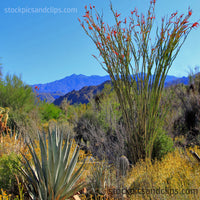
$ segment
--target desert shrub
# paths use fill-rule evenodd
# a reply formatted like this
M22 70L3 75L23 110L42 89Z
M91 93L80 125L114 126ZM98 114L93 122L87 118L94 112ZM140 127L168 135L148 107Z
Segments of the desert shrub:
M12 153L7 155L5 154L0 157L0 188L10 193L15 194L18 192L18 188L17 183L15 176L16 175L14 174L19 175L19 171L18 170L21 165L19 160L18 159L18 155L14 153Z
M23 153L27 151L27 148L24 142L24 138L22 137L18 137L18 135L12 134L14 135L8 134L0 136L0 156L1 156L5 154L10 155L8 154L14 153L19 155L21 151Z
M125 130L122 124L117 124L115 129L110 128L106 131L105 129L101 127L101 122L98 121L97 114L94 113L96 112L86 112L79 120L77 124L74 129L75 135L76 133L75 139L81 146L91 152L91 154L95 157L97 156L99 160L105 159L112 163L116 163L119 157L123 155L126 155L126 147L125 147L127 140L125 132Z
M164 132L162 132L156 137L155 142L153 147L152 158L153 159L160 159L168 153L174 150L174 146L173 139Z
M8 75L4 78L6 79L2 81L0 87L1 94L1 98L0 102L3 107L10 107L14 110L16 110L22 108L27 112L33 109L35 100L34 97L35 96L32 90L32 88L25 84L21 79L22 78L15 75L11 76L12 75Z
M118 183L118 181L116 177L116 168L108 163L108 162L104 160L100 161L98 159L91 163L91 165L90 172L87 177L88 188L87 186L88 191L88 195L86 196L91 197L94 199L99 199L101 195L101 197L105 197L107 194L107 192L108 188L117 187Z
M22 78L15 75L11 76L12 75L7 75L4 80L3 79L0 83L0 106L6 108L4 107L8 107L10 108L8 124L9 127L17 132L24 133L24 135L28 129L31 134L35 130L37 122L38 115L37 114L37 110L35 104L35 95L31 88L22 81L21 79Z
M103 91L102 90L103 97L99 103L98 105L98 109L96 111L96 115L98 116L98 120L102 128L106 131L108 131L110 128L115 129L116 129L121 117L122 117L122 114L120 110L120 105L116 95L115 91L112 91L112 89L111 85L107 84L109 85L105 85Z
M199 83L199 77L198 73L195 77L194 82L189 85L186 87L177 87L176 90L177 97L181 102L180 106L181 108L181 113L179 114L174 122L174 127L173 133L175 138L176 137L182 135L186 138L186 142L183 145L185 146L196 145L200 146L200 109L199 100L200 96L199 89L200 88Z
M51 104L44 102L42 102L39 106L39 110L41 117L42 122L47 122L52 119L58 120L62 118L64 118L64 114L62 110L57 106L53 105L55 104Z

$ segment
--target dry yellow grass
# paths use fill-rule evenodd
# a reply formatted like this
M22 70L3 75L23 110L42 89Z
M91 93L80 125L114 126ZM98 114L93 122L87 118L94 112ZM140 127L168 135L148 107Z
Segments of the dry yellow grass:
M170 153L163 158L162 161L156 161L153 163L147 160L138 162L136 166L132 168L132 169L127 177L126 183L126 187L129 188L129 192L135 193L135 195L132 195L130 199L200 199L200 177L199 179L200 171L200 164L189 152L190 149L188 149L184 152L178 149L177 148L174 152ZM194 151L200 155L200 150L197 147L191 149Z

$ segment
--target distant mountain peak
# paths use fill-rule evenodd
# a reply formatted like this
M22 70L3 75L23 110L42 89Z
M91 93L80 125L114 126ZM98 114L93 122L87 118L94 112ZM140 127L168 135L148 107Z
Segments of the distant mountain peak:
M65 78L44 84L38 84L32 85L30 86L34 89L35 85L36 86L40 87L38 92L41 99L47 99L47 101L52 102L56 99L74 90L74 91L78 91L84 88L81 92L82 95L84 90L85 92L85 89L90 90L89 86L95 86L100 85L106 81L109 81L110 79L109 75L103 76L94 75L90 76L85 75L81 74L71 74L73 75L67 76ZM186 77L178 78L174 76L168 76L166 77L165 86L172 85L170 84L182 83L187 84L188 82L188 78ZM95 88L91 88L96 91Z

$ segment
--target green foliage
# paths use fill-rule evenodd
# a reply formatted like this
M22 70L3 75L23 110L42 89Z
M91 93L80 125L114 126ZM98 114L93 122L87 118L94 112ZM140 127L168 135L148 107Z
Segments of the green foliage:
M43 102L39 105L39 109L42 121L44 122L48 122L49 120L53 119L57 120L64 117L64 113L59 107L54 105L55 104L51 104L44 102Z
M160 160L163 157L168 153L173 151L174 150L174 146L173 139L169 136L165 134L167 133L161 132L162 133L158 134L155 140L153 147L152 155L152 159L156 159L155 158Z
M78 160L79 152L79 148L76 146L71 157L70 156L70 151L72 146L72 142L69 142L68 138L63 147L63 135L56 128L52 133L48 132L48 144L47 146L45 133L42 137L39 133L39 140L41 155L41 160L39 159L31 140L29 145L28 143L29 150L31 154L34 165L33 165L23 156L25 161L24 168L21 168L21 172L29 184L27 186L29 194L32 199L48 200L57 200L66 199L72 196L83 188L83 183L77 183L83 171L84 162L75 172L75 168Z
M99 106L99 110L95 111L98 113L98 120L102 127L106 131L110 128L116 129L117 124L122 116L122 113L120 109L120 105L116 95L115 91L111 91L111 85L105 85L103 91L102 90L103 97L100 102L98 108Z
M16 192L17 184L16 177L15 179L15 175L19 174L19 172L18 170L21 165L16 154L12 153L10 154L5 154L0 157L0 188L6 191L11 193Z
M35 95L32 90L32 88L25 84L21 79L21 78L15 75L11 76L12 75L7 75L4 81L3 79L0 83L0 106L6 108L4 107L8 107L10 108L8 125L11 129L19 130L17 131L25 133L27 129L31 129L31 131L34 130L32 121L33 122L34 121L32 117L33 113L37 116L37 113L35 103Z
M1 85L0 83L0 103L2 107L9 107L13 109L13 111L19 110L23 110L22 109L26 112L29 112L34 106L34 100L35 102L34 96L35 96L33 92L32 93L32 88L25 84L21 79L21 78L15 75L11 76L12 75L6 75L4 82L3 80Z

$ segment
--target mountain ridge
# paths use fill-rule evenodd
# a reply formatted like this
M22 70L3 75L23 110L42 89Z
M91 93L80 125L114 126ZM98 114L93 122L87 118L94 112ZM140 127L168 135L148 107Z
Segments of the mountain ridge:
M35 85L36 86L39 88L38 93L46 93L61 92L65 94L73 90L78 90L85 86L96 85L103 83L105 81L110 79L109 75L104 76L100 76L96 75L88 76L82 74L76 75L77 74L72 74L72 75L64 77L64 78L47 83L41 84L35 84L30 86L34 89Z
M33 91L36 86L40 89L38 90L37 91L38 97L42 100L47 100L47 102L51 103L62 96L66 96L71 98L69 98L71 101L74 94L76 101L71 104L78 103L82 103L77 99L78 93L79 89L81 93L81 95L83 95L83 91L89 91L89 89L83 87L95 86L93 87L95 88L90 88L96 95L97 89L97 88L94 87L101 87L103 83L110 80L110 79L109 75L102 76L96 75L87 76L82 74L76 75L77 74L73 74L69 76L67 76L59 80L55 80L55 81L43 84L38 84L30 85L33 89ZM179 83L188 84L188 77L177 77L172 75L168 75L166 78L165 85L166 86ZM85 98L82 102L87 102ZM86 98L90 98L86 96L88 95L86 94L85 94ZM72 92L73 90L73 95L69 92Z

